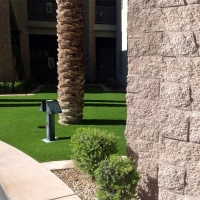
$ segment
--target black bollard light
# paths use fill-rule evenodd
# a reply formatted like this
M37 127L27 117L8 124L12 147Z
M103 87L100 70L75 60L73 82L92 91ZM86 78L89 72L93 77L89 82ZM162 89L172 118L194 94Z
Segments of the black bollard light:
M43 139L43 141L48 143L54 141L55 141L55 121L54 114L62 113L62 112L57 100L45 100L41 103L39 111L46 112L46 138Z

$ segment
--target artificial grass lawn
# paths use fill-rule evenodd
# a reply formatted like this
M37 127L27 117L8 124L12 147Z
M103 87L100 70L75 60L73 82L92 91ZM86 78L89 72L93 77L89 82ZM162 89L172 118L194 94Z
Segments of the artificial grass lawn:
M0 140L1 140L21 150L38 161L42 162L60 160L66 160L70 159L70 139L74 132L79 127L88 127L104 129L114 133L119 139L118 148L119 146L119 154L124 156L125 152L126 144L124 136L126 113L125 92L105 92L98 86L87 85L85 88L83 118L82 124L76 125L69 125L65 126L58 124L58 115L55 115L55 135L59 139L51 143L46 143L41 140L46 137L46 129L41 129L37 126L44 126L46 122L46 113L38 111L42 100L57 99L56 86L49 85L45 85L35 96L0 96Z

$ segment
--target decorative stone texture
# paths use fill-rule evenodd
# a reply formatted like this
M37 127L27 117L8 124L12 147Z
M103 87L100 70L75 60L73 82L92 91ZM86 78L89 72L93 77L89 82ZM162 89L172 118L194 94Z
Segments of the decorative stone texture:
M128 62L127 93L126 97L127 101L127 123L125 132L125 136L127 141L127 154L133 159L137 160L139 170L141 170L141 177L138 189L139 200L200 200L199 188L200 172L200 122L200 91L199 87L200 83L200 1L198 0L129 0L128 27Z
M173 56L171 57L178 56L199 56L198 49L193 33L189 32L170 32L166 33L165 31L163 42L161 44L161 55L164 56Z
M200 0L187 0L185 1L189 4L200 4Z
M135 37L140 37L144 30L144 23L143 19L146 13L143 11L139 12L136 12L130 15L129 17L130 19L128 21L128 29L127 27L128 38L133 39Z
M129 75L136 74L134 75L139 75L144 78L161 78L161 68L163 61L164 60L160 57L156 56L142 56L140 57L129 57L128 60L128 66L129 64L128 73Z
M147 142L149 141L136 140L134 144L129 144L129 147L134 151L136 155L138 155L139 162L144 162L144 160L147 164L149 162L152 163L158 163L159 144L160 143Z
M142 8L146 9L150 8L154 8L157 7L157 0L156 1L154 0L142 0Z
M159 55L160 51L160 47L162 40L162 33L158 32L156 33L146 33L142 35L141 36L140 38L130 39L128 40L129 44L128 55L131 56L152 56Z
M193 143L190 143L186 144L184 149L184 153L186 156L186 160L185 167L186 169L200 172L200 145L198 144Z
M145 15L143 16L144 22L144 28L143 28L145 32L149 32L164 31L165 29L165 25L166 17L163 13L163 10L158 8L159 9L149 9L145 11Z
M177 108L185 110L190 110L190 89L188 85L173 83L167 82L169 83L162 84L161 87L161 99L163 102L162 106L164 106L163 108L167 109L172 108Z
M165 21L165 30L169 32L171 31L176 32L185 31L189 31L191 26L188 22L187 13L188 12L185 12L186 7L170 7L172 8L162 9L163 15L164 15L166 20Z
M187 172L186 181L185 193L188 195L192 195L200 198L200 171L198 172L188 170Z
M156 99L157 96L158 98L160 91L160 81L157 79L147 79L141 78L137 76L128 76L127 79L127 92L132 93L134 93L139 94L141 99Z
M195 143L199 143L200 145L200 113L193 113L191 117L190 126L190 141Z
M166 139L162 138L161 141L161 147L159 159L159 163L161 164L165 163L171 165L177 166L179 167L183 167L186 165L187 157L186 153L187 149L187 143L185 142L181 142L176 140Z
M159 200L200 200L200 198L198 197L184 195L176 194L171 190L162 188L161 188L159 190Z
M134 142L134 140L142 140L154 142L158 142L159 138L159 128L160 128L158 123L151 123L147 124L142 124L138 126L130 125L127 126L125 132L125 136L128 141L130 141Z
M172 7L177 6L182 6L187 5L185 1L183 0L158 0L158 3L159 7L171 7L174 6Z
M127 125L136 125L144 123L155 122L159 122L160 118L160 102L151 100L142 99L140 100L135 97L132 96L134 99L135 100L133 104L131 102L127 102L128 109L127 116L128 114L127 121ZM130 99L130 96L129 97Z
M162 136L164 137L171 138L184 141L188 141L189 129L189 125L190 113L173 109L171 109L167 112L165 112L165 119L162 119L162 121L160 125L161 133Z
M184 168L176 167L169 165L161 165L159 166L158 179L158 183L159 187L162 187L174 190L176 193L183 194L184 192L184 186L185 170Z
M200 57L197 57L193 58L189 58L187 59L187 63L186 63L189 69L190 69L189 80L190 85L199 87L200 81Z
M190 67L188 65L188 59L186 58L175 58L165 57L163 60L163 66L162 64L163 73L163 77L165 82L186 83L190 83L189 82Z

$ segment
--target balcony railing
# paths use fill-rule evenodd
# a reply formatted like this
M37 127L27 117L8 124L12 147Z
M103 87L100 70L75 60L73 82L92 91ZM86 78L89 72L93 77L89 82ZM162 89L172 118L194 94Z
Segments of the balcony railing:
M116 23L116 7L109 7L101 6L97 6L96 9L96 16L95 23L98 24L104 24L115 25Z
M57 4L53 2L27 2L28 20L39 21L56 21L56 14Z

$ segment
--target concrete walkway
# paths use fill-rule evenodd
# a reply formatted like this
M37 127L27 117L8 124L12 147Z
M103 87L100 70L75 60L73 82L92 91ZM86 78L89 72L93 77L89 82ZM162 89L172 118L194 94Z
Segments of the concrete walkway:
M59 168L65 167L69 164L72 168L74 164L70 161L58 161L54 163L39 163L30 157L19 150L1 141L0 142L0 187L3 191L0 189L0 199L4 197L4 193L7 197L7 199L14 200L80 200L80 198L63 182L48 169L57 169L56 166L60 166Z

